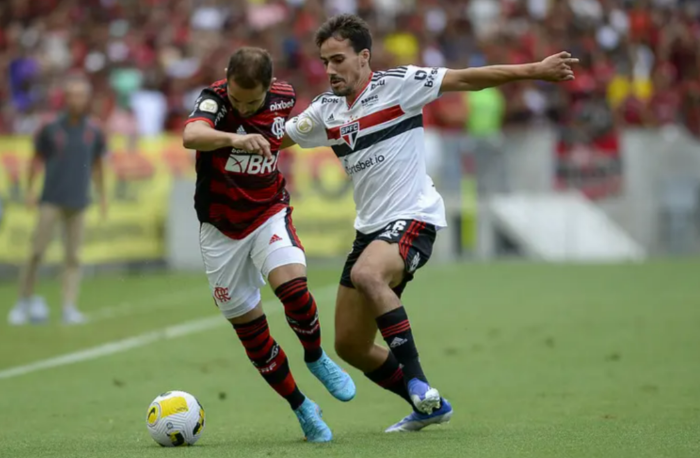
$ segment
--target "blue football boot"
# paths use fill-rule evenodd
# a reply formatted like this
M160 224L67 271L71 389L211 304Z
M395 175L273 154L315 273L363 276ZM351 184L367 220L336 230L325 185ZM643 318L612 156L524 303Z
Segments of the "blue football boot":
M329 442L332 438L332 433L330 429L322 419L322 413L319 407L311 399L306 398L300 407L294 410L304 433L305 439L309 442Z
M345 402L352 400L356 393L356 388L354 382L351 377L324 352L320 359L312 363L307 363L308 368L312 373L326 388L336 399Z
M430 425L436 425L448 423L452 417L453 411L452 407L446 399L442 398L440 408L430 414L422 414L415 411L397 423L388 428L385 432L412 432L419 431Z
M440 409L441 405L441 398L439 392L434 388L430 387L427 383L415 378L413 378L408 382L407 387L411 400L417 411L424 414L429 415L434 411Z

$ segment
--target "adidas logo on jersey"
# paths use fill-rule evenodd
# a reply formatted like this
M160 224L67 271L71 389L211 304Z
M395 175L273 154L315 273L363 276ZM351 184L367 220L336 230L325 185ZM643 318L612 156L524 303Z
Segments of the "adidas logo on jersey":
M271 245L277 242L279 242L283 240L283 239L276 234L274 234L271 238L269 242L269 245Z
M243 135L247 134L247 133L243 127L244 126L239 126L239 127L236 132L239 135Z
M270 105L270 111L278 111L291 108L294 106L294 102L290 100L291 101L285 102L282 101L274 103Z

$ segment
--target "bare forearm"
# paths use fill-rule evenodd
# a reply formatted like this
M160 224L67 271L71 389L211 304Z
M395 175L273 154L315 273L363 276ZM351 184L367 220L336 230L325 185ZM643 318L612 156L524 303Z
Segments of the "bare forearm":
M199 151L214 151L223 148L229 148L238 149L261 155L267 158L272 157L269 141L260 134L235 134L216 130L204 121L195 121L185 126L183 134L183 147L190 149L195 149Z
M540 62L517 65L497 65L457 70L447 69L440 88L441 92L456 91L476 91L487 88L499 86L511 82L525 80L539 80L551 82L561 82L570 81L575 78L571 65L577 64L579 60L571 57L569 53L564 51L548 57Z
M226 132L218 131L208 126L198 122L186 125L183 135L183 147L200 151L211 151L227 147L232 147L233 139L232 134Z
M468 73L473 69L473 74L469 77L474 80L476 84L485 88L497 86L514 81L536 79L539 77L538 68L538 64L524 64L520 65L496 65L488 67L471 69L465 69Z
M524 64L520 65L498 65L452 70L453 73L450 79L443 83L443 91L473 91L493 87L520 80L535 79L539 77L537 64Z

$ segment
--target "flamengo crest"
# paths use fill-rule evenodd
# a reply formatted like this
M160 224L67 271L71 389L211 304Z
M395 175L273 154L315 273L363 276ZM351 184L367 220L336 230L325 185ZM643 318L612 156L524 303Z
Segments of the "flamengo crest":
M281 117L275 117L271 129L273 134L278 140L283 138L285 134L285 118Z

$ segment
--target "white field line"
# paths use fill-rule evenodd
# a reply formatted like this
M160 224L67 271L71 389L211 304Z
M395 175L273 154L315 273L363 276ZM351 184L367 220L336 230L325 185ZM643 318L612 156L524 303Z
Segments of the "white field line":
M187 321L178 325L170 326L157 330L70 353L24 365L17 366L0 371L0 380L12 378L43 370L101 358L107 356L146 346L160 341L173 339L205 331L217 327L227 325L227 321L220 315ZM319 305L332 298L331 294L336 291L337 285L330 285L312 290ZM263 305L267 308L266 314L271 315L279 312L282 308L281 304L276 300L265 301Z
M124 316L128 316L141 314L159 310L203 298L207 299L210 294L209 289L205 282L202 286L192 287L187 289L172 291L158 295L152 296L142 300L122 302L114 306L105 307L86 314L90 322L100 321Z

